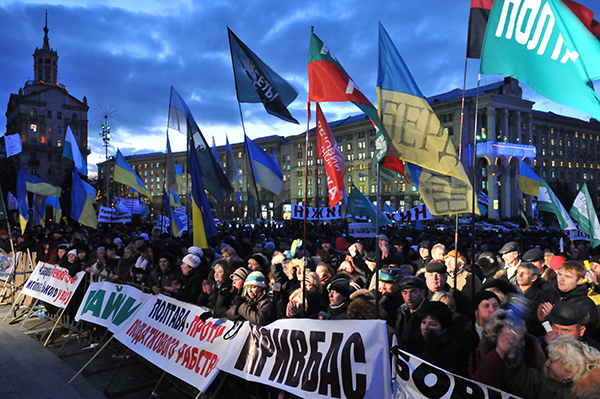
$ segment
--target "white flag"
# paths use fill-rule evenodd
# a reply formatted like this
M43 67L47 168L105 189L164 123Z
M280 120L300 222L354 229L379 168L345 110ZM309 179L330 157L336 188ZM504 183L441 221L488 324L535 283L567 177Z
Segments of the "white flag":
M22 144L21 139L19 134L17 133L18 134L6 135L4 136L5 140L6 151L7 157L13 156L18 154L22 152Z
M551 189L543 179L541 180L538 197L537 208L538 210L553 213L556 215L561 228L564 230L576 230L576 227L571 218L559 200Z
M579 222L581 229L589 235L593 247L600 245L600 222L595 210L586 183L584 185L578 194L569 213L572 218Z

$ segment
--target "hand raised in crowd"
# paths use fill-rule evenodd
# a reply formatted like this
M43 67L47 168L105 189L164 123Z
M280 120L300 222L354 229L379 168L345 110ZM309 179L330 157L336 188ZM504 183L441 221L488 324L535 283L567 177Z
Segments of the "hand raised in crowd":
M276 251L273 256L272 259L272 264L281 264L286 258L284 254L280 252Z
M214 286L207 280L203 280L202 283L202 288L204 293L208 295L211 295L215 290Z
M550 313L554 305L548 302L545 302L540 304L537 311L538 320L541 322L544 322L546 318Z
M286 308L286 316L291 318L292 317L301 313L301 308L297 302L295 301L289 301Z
M355 257L358 251L358 250L355 244L353 244L349 246L348 249L349 252L352 257Z
M507 354L509 358L514 358L516 355L518 344L519 337L509 326L505 326L498 337L497 342L496 351L503 360Z

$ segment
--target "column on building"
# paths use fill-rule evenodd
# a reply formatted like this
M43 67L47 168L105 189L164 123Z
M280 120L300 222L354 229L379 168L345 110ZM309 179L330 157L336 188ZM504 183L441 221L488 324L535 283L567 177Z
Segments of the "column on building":
M511 206L511 176L510 165L507 160L504 159L501 165L499 165L500 175L500 183L501 181L499 197L500 201L500 218L510 217Z
M526 139L524 139L522 144L526 144L530 145L532 143L533 133L533 116L531 111L530 111L525 114L526 124L526 130L524 133L524 137L525 135Z
M495 108L492 106L486 107L487 123L486 131L487 135L487 140L485 141L496 141L496 137L497 135L496 131L495 114Z
M501 123L503 135L506 139L507 141L511 142L512 137L511 134L509 126L509 112L508 108L502 108L499 112L501 113L502 121Z
M496 158L491 156L489 160L491 163L486 166L487 170L486 169L488 192L489 203L488 206L488 219L497 219L497 213L494 207L494 203L497 198L497 177Z
M516 129L516 142L520 144L528 144L528 143L524 136L526 132L522 130L522 120L521 111L515 111Z

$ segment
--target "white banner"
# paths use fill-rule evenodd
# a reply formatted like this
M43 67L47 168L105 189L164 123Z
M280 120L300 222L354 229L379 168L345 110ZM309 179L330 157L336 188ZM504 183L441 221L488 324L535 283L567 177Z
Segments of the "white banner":
M348 223L348 235L357 238L374 238L376 234L375 229L371 223Z
M417 221L435 219L425 204L423 204L416 207L410 209L404 212L395 214L393 217L395 221L404 222L410 222Z
M118 211L117 209L100 206L99 210L98 219L98 223L124 223L131 222L131 213L123 213Z
M224 357L217 367L222 370L245 379L281 389L303 398L391 398L390 370L387 332L385 322L381 320L313 320L281 319L265 327L250 325L250 330L244 334L240 333L236 339L245 341L241 350L228 348L227 353L222 353Z
M58 307L63 308L67 306L72 296L86 273L83 271L78 272L74 278L70 276L67 269L46 263L39 262L20 293L54 305Z
M19 133L15 134L9 135L4 135L5 141L6 152L7 158L18 154L22 152L22 143Z
M118 212L130 215L133 214L142 214L144 210L143 200L138 199L124 198L116 198L115 203L115 207Z
M589 234L582 230L581 229L580 224L574 220L573 221L576 227L576 230L568 230L569 235L571 241L583 241L590 242L590 238Z
M455 375L400 350L394 350L393 360L395 375L393 381L393 390L394 398L399 399L407 398L418 399L442 398L447 399L456 398L507 399L516 397L492 387Z
M343 217L341 204L339 204L333 208L325 207L307 207L307 220L331 220L340 219ZM304 219L304 206L296 204L291 204L291 219Z
M168 233L168 228L171 225L169 217L164 217L161 215L157 215L157 225L162 227L162 233ZM183 225L181 231L187 231L188 229L188 216L185 214L181 215L177 215L181 221ZM178 208L174 208L175 213L177 214L176 210L181 208L183 207L176 207Z
M108 328L108 330L114 333L120 325L136 312L151 295L144 293L140 290L131 286L125 285L121 285L108 282L97 282L90 285L80 305L75 318L76 321L82 320L94 323Z
M179 301L163 295L150 297L133 316L124 321L113 336L129 348L162 369L204 392L215 378L224 355L229 352L239 353L244 343L243 339L248 335L248 323L236 323L223 319L210 319L203 321L198 317L208 309ZM244 338L238 339L236 333Z

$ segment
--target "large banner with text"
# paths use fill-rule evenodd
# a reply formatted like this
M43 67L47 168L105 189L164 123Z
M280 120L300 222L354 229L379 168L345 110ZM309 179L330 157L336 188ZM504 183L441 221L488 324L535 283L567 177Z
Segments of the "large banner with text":
M83 320L106 327L113 333L118 329L120 325L124 322L138 310L146 300L152 297L150 294L143 293L142 291L132 286L116 284L108 282L97 282L90 284L88 289L75 317L76 321Z
M307 220L332 220L339 219L343 218L342 212L342 208L341 204L340 204L332 208L326 207L307 207ZM297 219L304 220L304 206L296 204L291 204L291 219Z
M393 387L394 398L398 399L409 398L418 399L445 398L449 399L453 398L510 399L515 399L516 397L492 387L455 375L422 360L395 347L392 349L393 355L394 372Z
M243 346L239 349L228 349L217 368L247 380L279 388L302 398L345 398L349 399L376 398L391 398L390 383L391 379L386 324L381 320L312 320L282 319L274 322L265 327L250 325L248 330L238 333L236 340L243 340Z
M113 336L129 348L165 371L179 378L203 392L207 389L216 376L224 355L229 352L239 353L244 343L243 339L236 339L238 334L248 336L248 323L232 322L225 319L210 319L203 321L199 316L208 309L182 302L163 295L153 296L142 304L138 311L122 323Z
M73 277L70 276L68 270L58 266L46 263L39 262L29 278L21 292L23 294L48 303L61 308L66 307L85 274L85 271L80 271Z

